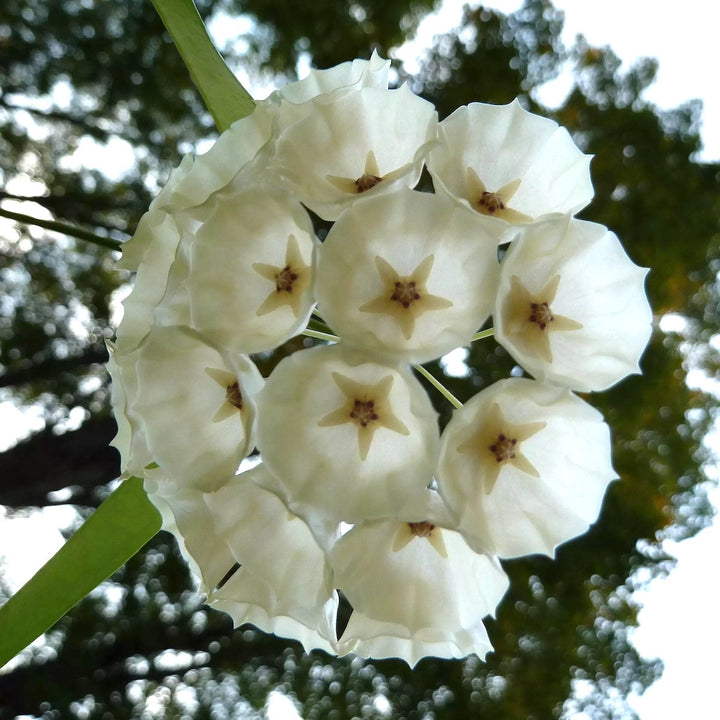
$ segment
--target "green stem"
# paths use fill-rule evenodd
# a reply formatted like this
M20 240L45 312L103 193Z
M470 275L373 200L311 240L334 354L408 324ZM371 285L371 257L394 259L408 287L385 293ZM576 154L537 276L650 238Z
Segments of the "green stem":
M332 334L331 328L323 321L311 317L308 323L307 327L313 330L321 332L328 333Z
M462 403L438 380L428 371L423 367L419 365L413 365L414 369L419 373L439 391L456 409L462 408Z
M100 236L82 228L66 223L57 221L38 218L21 213L10 211L0 207L0 216L25 224L37 226L95 244L102 247L113 250L121 250L122 243L107 237Z
M471 338L471 342L472 342L494 336L494 328L491 328L477 333Z
M314 330L307 328L303 331L303 335L317 339L324 340L331 342L337 342L341 339L337 336L332 334Z

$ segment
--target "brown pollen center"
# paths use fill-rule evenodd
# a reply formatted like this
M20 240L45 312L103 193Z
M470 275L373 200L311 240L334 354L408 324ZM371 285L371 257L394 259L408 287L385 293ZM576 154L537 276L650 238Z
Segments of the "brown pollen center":
M381 182L382 178L371 174L365 173L355 181L355 186L356 184L358 194L362 193L372 188L376 185Z
M397 302L402 305L403 308L408 308L412 302L420 299L420 295L417 291L416 282L411 280L412 281L396 281L394 284L394 290L391 296L391 300Z
M422 521L418 522L407 522L408 526L412 534L417 537L429 537L436 526L429 521Z
M237 380L234 383L226 388L226 400L232 405L240 410L243 408L243 400L241 391Z
M548 324L554 321L554 317L548 303L547 302L537 303L534 302L530 304L531 313L528 320L537 324L541 330L544 330Z
M487 214L491 215L495 214L498 210L502 210L506 208L500 194L484 191L478 201L478 205L481 211Z
M362 401L364 400L354 399L353 408L349 416L364 428L371 422L377 420L379 417L375 411L375 404L373 400Z
M291 294L294 282L298 279L298 274L293 271L291 267L287 265L280 271L275 274L276 292L287 292Z
M505 434L500 433L495 443L489 446L489 450L495 455L495 459L499 463L515 458L516 453L517 439L513 438L508 438Z

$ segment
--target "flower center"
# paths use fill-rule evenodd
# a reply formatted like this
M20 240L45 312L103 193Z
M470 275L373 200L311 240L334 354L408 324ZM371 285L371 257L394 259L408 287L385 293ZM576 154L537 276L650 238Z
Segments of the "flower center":
M419 300L421 296L417 291L416 282L412 280L407 281L396 281L394 284L394 290L391 296L391 300L399 303L404 308L408 308L413 301Z
M420 537L429 537L436 526L429 521L423 521L419 522L407 522L408 526L413 536Z
M544 302L539 303L535 302L531 302L530 305L531 312L528 320L531 322L536 323L541 330L545 330L548 324L554 321L554 317L548 303Z
M226 400L232 405L240 410L243 408L243 400L241 390L240 390L238 381L226 387Z
M372 400L368 400L364 401L359 399L354 399L353 407L350 413L350 417L363 427L367 427L370 422L378 420L379 416L375 411L375 402Z
M484 191L478 201L478 205L481 212L491 215L495 214L499 210L507 209L500 195L501 194Z
M357 193L360 194L372 188L376 185L381 182L382 178L373 174L365 173L360 177L354 181L357 188Z
M509 438L504 434L500 432L494 444L490 445L488 449L494 454L497 463L501 463L516 457L517 438Z
M293 284L298 278L298 274L292 270L293 269L288 264L284 268L275 274L276 292L292 292Z

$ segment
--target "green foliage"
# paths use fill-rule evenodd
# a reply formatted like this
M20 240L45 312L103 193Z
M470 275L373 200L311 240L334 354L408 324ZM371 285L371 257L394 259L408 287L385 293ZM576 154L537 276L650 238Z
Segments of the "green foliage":
M49 628L83 598L137 552L160 529L161 521L159 513L146 497L140 478L130 478L119 486L98 509L63 546L58 552L28 583L0 608L0 667L4 665L26 646Z
M220 132L228 129L233 122L251 113L254 107L254 102L249 94L235 78L213 45L192 0L153 0L156 9L182 57L208 109L211 113Z

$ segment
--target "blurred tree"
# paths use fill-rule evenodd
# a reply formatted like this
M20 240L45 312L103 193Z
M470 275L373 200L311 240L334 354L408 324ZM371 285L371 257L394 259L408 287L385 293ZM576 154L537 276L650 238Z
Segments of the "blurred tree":
M304 718L403 717L537 719L561 716L574 680L589 680L594 691L583 701L591 718L626 718L633 714L619 698L649 685L660 670L659 664L640 659L627 638L637 616L631 595L634 571L665 572L669 561L653 541L671 522L676 536L691 534L705 523L710 514L703 493L704 435L716 416L713 402L684 383L690 367L714 374L718 363L707 341L717 330L718 166L697 164L699 107L695 104L662 113L641 99L642 91L654 78L655 65L647 60L622 75L613 52L589 47L581 40L570 50L561 44L562 15L546 0L527 0L522 10L507 16L482 8L467 9L459 31L435 38L411 84L445 115L468 101L507 102L516 96L537 111L534 89L554 76L566 60L576 64L576 85L555 116L594 157L595 201L583 214L616 230L634 261L654 268L647 285L658 318L671 311L685 316L683 335L657 333L643 361L644 375L589 399L605 413L615 436L615 466L623 480L611 486L602 517L588 534L560 548L556 561L533 557L506 563L512 586L489 630L497 651L486 662L423 660L413 672L397 661L334 660L321 653L304 656L297 644L245 629L233 633L228 617L202 608L170 537L162 535L59 623L41 647L24 652L22 663L0 676L0 717L260 717L272 690L293 697ZM92 3L79 0L5 0L0 9L0 208L72 222L119 241L130 234L153 194L183 153L197 149L214 136L211 122L149 1ZM101 500L119 467L114 451L106 449L114 430L108 409L103 340L111 336L114 298L127 279L113 271L114 253L52 233L0 219L0 400L43 407L46 429L0 455L0 501L12 511L52 504L47 493L69 486L81 514ZM298 62L310 59L320 68L377 50L386 56L410 34L433 3L367 0L349 3L320 0L306 7L267 0L202 1L201 15L247 16L250 32L225 48L230 64L256 79L293 78ZM465 374L445 377L448 386L461 400L511 371L515 363L490 339L468 350ZM125 167L87 166L75 151L116 158L99 150L105 144L126 152ZM445 422L451 408L433 394Z

